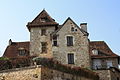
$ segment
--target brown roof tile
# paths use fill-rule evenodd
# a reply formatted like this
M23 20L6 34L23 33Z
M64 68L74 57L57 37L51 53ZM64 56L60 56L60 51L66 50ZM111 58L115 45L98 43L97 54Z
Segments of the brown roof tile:
M118 55L112 52L112 51L104 41L91 41L90 44L90 54L92 58L105 58L114 57L118 57ZM93 49L95 49L104 54L105 55L93 55L92 52Z
M49 16L49 15L44 9L33 21L28 23L27 26L29 30L31 27L36 27L45 26L49 26L47 25L51 26L56 25L57 27L58 23L57 24L53 18L50 17L52 16ZM45 19L45 22L41 20L44 19Z
M26 51L25 55L28 56L29 54L29 46L30 42L13 42L9 45L8 45L3 55L3 57L14 58L20 57L18 58L22 57L26 57L24 56L19 56L19 49L22 48Z

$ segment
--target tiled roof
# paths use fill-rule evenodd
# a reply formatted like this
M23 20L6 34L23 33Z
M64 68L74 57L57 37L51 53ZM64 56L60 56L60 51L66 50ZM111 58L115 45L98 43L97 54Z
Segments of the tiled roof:
M108 58L113 57L117 57L119 56L112 52L112 51L104 41L91 41L90 44L90 54L92 58ZM8 45L3 55L4 57L13 58L17 58L26 57L24 56L19 56L19 50L20 48L24 48L26 51L26 56L29 56L29 48L30 42L12 42L11 45ZM92 50L95 49L102 53L103 54L105 55L93 55Z
M49 15L44 9L33 21L28 23L27 26L29 30L31 27L36 27L45 26L49 26L47 25L51 26L56 25L57 27L58 23L57 24L53 18L50 17L52 16L49 16ZM41 20L46 20L44 21Z
M112 51L104 41L91 41L90 44L90 54L92 58L106 58L113 57L117 57L119 56L112 52ZM93 55L92 51L93 49L97 50L104 55L98 55L100 54L96 55Z
M24 57L28 56L29 54L29 46L30 42L11 42L11 44L7 46L7 47L3 55L3 57L14 58L20 58L21 57L21 58ZM24 49L25 51L25 56L20 56L19 55L19 49Z

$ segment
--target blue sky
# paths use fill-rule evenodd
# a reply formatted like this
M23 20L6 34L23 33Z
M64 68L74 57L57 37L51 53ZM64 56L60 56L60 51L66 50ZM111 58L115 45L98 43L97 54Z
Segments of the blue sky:
M2 55L4 51L8 44L8 40L11 39L14 41L18 42L21 41L29 41L29 32L26 27L27 22L29 22L31 21L45 8L48 13L60 24L61 24L68 18L66 17L71 17L78 25L82 22L87 22L88 24L88 31L90 35L89 36L90 40L96 40L105 41L113 51L114 52L120 55L120 0L1 0L0 3L0 45L0 55Z

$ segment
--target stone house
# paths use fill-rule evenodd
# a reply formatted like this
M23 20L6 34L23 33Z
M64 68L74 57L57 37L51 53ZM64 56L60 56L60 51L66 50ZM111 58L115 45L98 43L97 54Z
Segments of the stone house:
M87 31L87 23L81 23L79 27L69 16L62 25L59 25L44 9L33 21L28 23L27 26L28 29L30 33L30 41L26 42L12 42L12 40L9 41L9 44L5 51L3 56L6 57L11 58L15 58L31 56L35 56L43 58L51 58L55 60L60 62L61 64L68 65L72 67L77 67L88 68L93 70L99 74L100 80L119 80L120 78L120 70L118 69L119 57L118 55L112 52L112 51L104 41L90 41L88 38L89 34Z
M90 44L90 52L92 65L91 65L93 70L95 70L98 74L99 72L100 77L101 75L100 80L119 80L120 78L120 71L118 67L119 61L119 56L116 54L112 52L112 51L104 41L91 41Z
M70 18L67 19L62 25L58 25L58 23L56 23L54 19L51 18L45 10L43 10L33 21L28 23L27 26L30 32L30 55L36 55L40 57L47 57L52 58L56 60L61 62L63 64L67 64L76 66L85 67L85 68L87 67L89 68L90 66L90 62L89 51L88 47L89 49L88 33L84 30L87 24L81 24L81 28Z

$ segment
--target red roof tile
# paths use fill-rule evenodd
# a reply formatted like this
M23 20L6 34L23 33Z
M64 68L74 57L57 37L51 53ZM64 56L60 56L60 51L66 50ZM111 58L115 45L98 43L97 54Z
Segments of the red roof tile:
M92 58L106 58L113 57L117 57L119 56L112 52L112 51L104 41L91 41L90 44L90 54ZM102 55L93 55L92 50L95 49L104 54L104 56Z
M29 46L30 42L13 42L9 45L8 45L3 55L3 57L14 58L20 57L18 58L22 57L26 57L24 56L19 56L19 49L21 48L25 50L26 51L25 54L27 57L29 54Z

